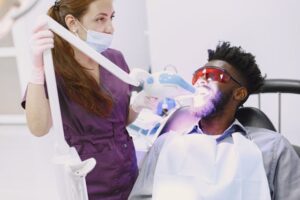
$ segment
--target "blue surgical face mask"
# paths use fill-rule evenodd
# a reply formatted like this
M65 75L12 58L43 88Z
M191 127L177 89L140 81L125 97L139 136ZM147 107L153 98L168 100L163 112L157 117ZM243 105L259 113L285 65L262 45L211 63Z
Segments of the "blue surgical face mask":
M79 23L82 27L87 33L87 36L86 40L87 44L100 53L104 51L110 47L113 37L113 35L111 34L104 33L91 30L86 29L78 20Z

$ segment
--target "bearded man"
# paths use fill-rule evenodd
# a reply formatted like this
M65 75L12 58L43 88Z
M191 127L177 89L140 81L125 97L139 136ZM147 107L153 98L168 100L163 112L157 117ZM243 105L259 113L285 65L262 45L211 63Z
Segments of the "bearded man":
M280 134L266 129L250 127L244 127L235 117L236 110L247 100L249 95L257 91L262 85L264 80L252 54L246 52L240 47L231 46L229 42L222 42L213 50L208 50L208 62L202 67L195 71L192 82L197 91L193 98L193 106L181 110L173 120L169 131L158 138L147 155L141 168L139 176L129 198L130 200L143 199L168 200L219 200L223 199L238 200L294 200L299 199L300 193L299 187L300 183L300 160L290 143Z

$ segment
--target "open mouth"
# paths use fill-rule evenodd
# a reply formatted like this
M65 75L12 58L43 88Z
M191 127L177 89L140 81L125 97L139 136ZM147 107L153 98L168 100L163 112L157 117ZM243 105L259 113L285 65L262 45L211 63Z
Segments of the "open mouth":
M207 100L208 102L212 93L211 88L207 86L203 85L204 86L197 87L196 92L194 95L194 100L193 98L194 106L195 107L203 107L205 104L206 106Z
M196 95L200 95L207 96L210 92L210 88L206 86L201 86L202 87L198 87L196 90Z

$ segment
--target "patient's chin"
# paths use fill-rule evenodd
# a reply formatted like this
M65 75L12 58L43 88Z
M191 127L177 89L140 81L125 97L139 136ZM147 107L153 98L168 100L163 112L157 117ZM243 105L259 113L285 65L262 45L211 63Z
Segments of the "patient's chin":
M198 106L194 106L193 111L194 111L194 115L198 118L203 118L207 117L213 113L215 109L215 107L211 101L207 101L207 102L202 104Z

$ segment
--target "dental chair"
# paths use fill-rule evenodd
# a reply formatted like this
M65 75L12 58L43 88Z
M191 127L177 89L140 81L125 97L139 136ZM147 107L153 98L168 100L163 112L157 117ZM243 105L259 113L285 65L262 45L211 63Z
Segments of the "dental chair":
M280 128L281 122L281 94L284 93L296 94L300 94L300 82L299 80L277 79L268 79L267 81L266 79L263 86L257 94L259 99L259 108L260 106L260 94L263 93L278 93L279 107L278 109L279 115L278 131L276 129L271 121L263 111L258 108L252 107L243 107L239 108L236 114L236 118L245 126L250 126L269 129L271 130L280 132L281 126ZM300 157L300 146L293 145L293 146L299 157Z

